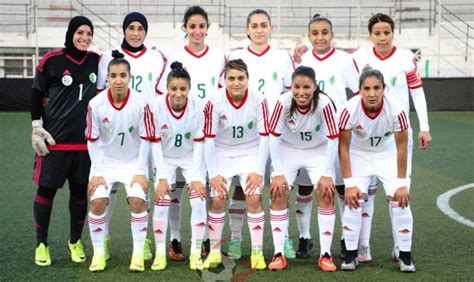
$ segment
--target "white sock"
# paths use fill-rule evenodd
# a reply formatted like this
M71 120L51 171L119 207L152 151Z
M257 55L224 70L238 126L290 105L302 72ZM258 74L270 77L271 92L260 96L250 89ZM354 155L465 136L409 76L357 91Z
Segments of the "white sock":
M88 216L88 220L91 240L93 245L94 253L95 254L103 256L104 254L104 242L107 232L107 217L105 212L100 215L95 215L89 211Z
M318 222L320 242L320 252L322 256L326 253L331 254L331 248L333 236L335 222L336 216L336 208L322 208L318 207Z
M343 234L345 241L346 248L348 251L357 250L358 246L360 231L362 219L362 207L352 209L345 205L343 216Z
M208 222L209 236L210 242L211 252L220 252L220 250L222 242L222 232L224 227L225 221L225 212L219 213L214 213L210 211L209 210L208 217Z
M274 249L274 254L280 253L284 256L284 245L287 232L288 228L288 209L278 211L270 209L270 219L272 230L273 239L274 245L275 251Z
M312 206L313 204L312 193L308 195L301 195L298 193L296 198L295 205L297 224L299 232L299 238L311 239L310 230L311 218Z
M231 232L231 240L242 240L242 230L243 222L247 206L246 201L244 200L237 200L231 199L229 206L229 213L230 221L229 221Z
M179 242L181 242L181 238L180 234L181 228L182 201L182 196L183 190L182 186L181 188L176 187L175 191L170 192L170 198L171 200L169 210L169 217L170 237L170 241L173 241L175 239Z
M114 184L112 187L112 189L110 195L109 194L108 204L105 211L105 214L107 218L107 225L106 232L105 236L108 236L109 229L109 225L111 221L111 218L115 209L116 204L117 200L117 185L119 184Z
M400 251L409 252L411 251L412 240L413 228L413 218L411 210L410 205L404 208L400 208L398 202L391 201L390 206L392 210L393 215L392 220L392 224L396 232L396 242L400 250Z
M196 192L192 191L190 194L190 204L192 209L191 214L191 234L192 232L191 239L191 255L195 253L200 253L202 245L204 233L206 229L207 221L206 201L200 198Z
M250 233L252 249L252 253L253 252L261 253L263 250L262 245L263 247L263 243L264 221L264 211L263 211L259 213L247 213L247 217L248 225Z
M143 256L144 244L146 238L148 222L149 217L148 216L148 211L145 211L141 213L135 213L131 212L131 226L133 242L133 256Z
M368 199L366 202L362 203L362 222L359 241L360 245L365 246L369 246L370 244L371 229L374 211L374 207L375 195L377 190L376 186L375 189L369 189L368 192Z
M345 207L344 196L337 193L338 208L340 217L341 227L343 227L343 215ZM341 239L343 239L343 236L341 236Z
M153 219L153 231L155 242L156 252L162 254L166 254L166 236L168 224L168 216L170 204L170 199L169 195L165 195L164 199L159 201L155 202L154 208Z

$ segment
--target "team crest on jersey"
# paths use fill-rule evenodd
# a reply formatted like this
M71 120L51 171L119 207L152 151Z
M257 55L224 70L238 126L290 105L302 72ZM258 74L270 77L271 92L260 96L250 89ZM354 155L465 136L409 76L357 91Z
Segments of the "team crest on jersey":
M89 79L91 83L96 83L97 79L97 75L96 74L92 72L92 73L89 74Z
M331 75L329 78L329 83L332 85L334 85L336 80L335 77L335 75Z
M318 124L315 128L316 133L317 132L320 131L320 125Z
M69 86L73 83L73 79L71 75L67 74L65 75L63 75L62 80L61 79L63 85L65 86Z
M130 126L128 129L129 133L131 133L133 131L134 127L135 126Z
M147 76L149 82L152 82L153 80L153 73L151 72L149 72Z
M395 87L398 81L397 77L395 76L393 77L392 78L390 82L393 87Z
M386 137L390 135L391 133L392 132L387 132L383 135Z
M113 131L112 130L110 122L108 118L106 116L103 120L102 118L102 123L101 125L103 126L101 126L104 133L109 134Z
M170 133L169 132L169 127L165 124L164 123L161 127L161 138L165 138L169 137Z
M252 121L248 123L247 126L248 129L252 129L254 125L254 121Z
M190 140L192 136L191 132L186 132L184 135L185 138L189 140L189 138Z
M215 86L216 82L216 78L214 75L211 79L211 85L214 86Z
M274 71L272 74L272 79L275 81L279 80L278 79L278 75L277 71Z

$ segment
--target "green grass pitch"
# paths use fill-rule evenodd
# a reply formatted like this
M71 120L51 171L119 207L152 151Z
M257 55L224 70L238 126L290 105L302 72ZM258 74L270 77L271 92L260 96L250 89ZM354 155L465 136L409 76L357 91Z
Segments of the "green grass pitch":
M412 208L414 216L413 256L418 270L415 274L399 273L398 265L390 261L392 240L387 204L381 186L377 194L371 244L374 263L370 265L362 265L354 272L323 273L317 268L316 261L318 251L316 209L313 205L312 233L315 246L311 251L312 257L306 261L292 260L284 271L276 272L265 271L253 272L248 269L249 251L249 236L246 223L244 223L244 238L243 259L237 261L232 280L237 281L277 280L284 281L295 279L303 281L324 279L329 280L410 280L437 281L442 280L465 281L474 279L474 229L456 222L442 213L436 206L436 200L439 195L450 189L474 182L474 112L433 112L429 114L433 141L428 151L421 151L415 145L413 163ZM65 249L68 238L68 187L64 188L56 195L49 235L49 242L53 263L51 267L39 268L34 263L35 236L32 209L36 187L32 183L33 153L30 143L30 119L28 113L0 113L0 155L1 159L0 184L2 195L0 199L2 215L0 222L0 281L51 280L70 280L91 281L95 280L118 281L166 280L197 281L201 280L200 274L189 270L187 261L181 263L169 262L167 270L160 272L150 271L150 261L144 273L128 273L128 267L132 247L128 208L125 201L125 192L120 190L117 207L111 223L112 242L111 247L112 257L104 273L89 273L87 269L92 255L92 248L86 224L83 234L88 260L85 264L72 264ZM450 203L451 207L464 217L474 222L474 189L468 189L452 197ZM274 253L268 217L268 190L264 197L266 216L264 252L268 263ZM182 232L184 252L189 255L190 230L188 221L190 217L189 204L185 195ZM340 266L339 250L340 222L338 214L333 245L333 253L336 264ZM290 236L297 247L297 227L293 208L290 214ZM412 114L413 128L418 129L416 116ZM231 234L227 226L223 236ZM294 204L295 191L291 197Z

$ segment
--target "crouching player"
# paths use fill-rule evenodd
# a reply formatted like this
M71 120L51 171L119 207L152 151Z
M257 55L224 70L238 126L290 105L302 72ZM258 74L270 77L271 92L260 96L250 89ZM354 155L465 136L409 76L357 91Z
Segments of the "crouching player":
M190 75L179 62L173 62L171 66L171 70L167 78L167 88L168 94L160 96L153 108L155 115L154 124L156 128L156 138L152 145L153 158L157 169L157 180L155 192L155 203L153 219L153 225L156 248L155 260L151 268L153 270L163 270L167 267L166 254L166 237L170 204L170 194L176 185L176 172L179 167L189 187L190 204L192 209L191 218L191 234L190 269L195 270L202 265L201 256L201 248L207 220L205 180L205 165L203 161L204 119L204 109L205 103L194 95L189 95L191 83Z
M100 93L90 101L87 116L86 136L91 163L90 181L88 187L88 192L91 202L88 219L91 239L94 250L94 254L89 270L93 272L102 271L106 268L106 262L104 254L104 241L106 233L107 223L105 212L112 186L116 183L124 183L131 212L131 226L133 241L133 253L130 267L130 271L144 271L144 260L143 253L148 221L148 207L146 203L148 190L147 169L147 156L149 149L149 143L146 139L150 139L154 137L151 111L142 97L129 88L130 74L130 65L117 50L113 55L114 59L108 65L108 80L110 87Z
M400 250L399 260L400 270L406 272L415 272L415 267L411 259L411 251L413 219L410 207L410 200L407 177L407 145L409 124L407 115L402 105L388 96L384 97L385 84L383 76L380 71L368 68L363 71L359 80L360 95L354 97L346 103L340 114L339 121L340 136L339 149L339 154L345 185L345 207L343 215L343 230L347 251L346 255L341 266L342 270L354 270L358 264L357 257L358 244L362 220L362 210L361 205L363 194L367 194L370 181L372 176L376 176L383 183L387 197L390 202L390 208L393 215L391 224L393 229L397 231L395 240Z

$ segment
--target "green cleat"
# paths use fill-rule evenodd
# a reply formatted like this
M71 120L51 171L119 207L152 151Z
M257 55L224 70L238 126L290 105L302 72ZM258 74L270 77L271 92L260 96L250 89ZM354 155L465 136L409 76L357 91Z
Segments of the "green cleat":
M222 264L222 256L220 252L216 251L211 251L207 257L203 264L203 269L214 269L218 267L218 266Z
M106 264L106 260L104 256L98 255L94 255L92 259L92 261L89 267L89 271L92 272L101 272L105 270Z
M144 260L148 261L149 260L153 259L153 255L151 250L151 246L152 242L150 239L145 239L143 255Z
M294 249L293 242L291 239L287 238L285 239L284 250L284 255L286 259L295 259L296 257L296 253Z
M105 260L109 260L111 256L110 251L110 241L111 239L109 235L107 235L104 240L104 256Z
M201 254L197 253L190 255L189 260L190 269L193 270L202 270L203 268L203 262L201 256Z
M229 248L228 246L227 256L235 260L239 260L240 259L242 255L241 248L241 240L236 239L229 242Z
M144 264L144 260L143 256L132 256L131 262L129 268L130 271L135 272L143 272L145 269Z
M156 271L158 271L165 270L167 266L166 254L156 253L154 261L151 267L151 270Z
M50 266L51 264L51 260L49 251L49 247L46 247L43 243L39 243L41 244L36 248L35 253L35 264L39 266Z
M71 258L72 261L76 263L81 263L86 261L86 257L84 251L83 244L82 246L81 240L78 240L77 242L73 244L68 241L67 249L70 254Z
M263 252L253 252L251 255L251 269L254 270L265 270L267 266L266 265L264 257L262 253Z

